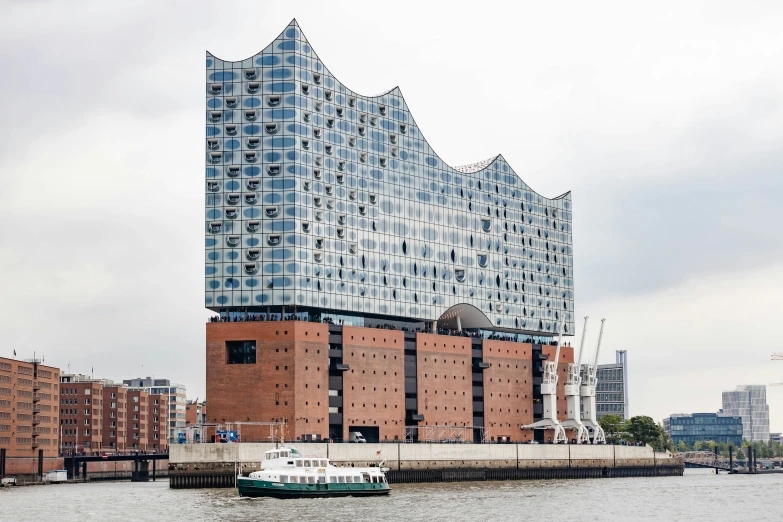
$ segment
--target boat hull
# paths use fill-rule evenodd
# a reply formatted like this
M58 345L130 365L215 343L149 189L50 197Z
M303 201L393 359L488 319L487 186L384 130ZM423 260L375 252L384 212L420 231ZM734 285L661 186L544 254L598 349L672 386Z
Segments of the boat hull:
M269 482L241 477L237 477L237 486L240 496L249 497L294 498L314 498L356 496L374 496L390 494L390 489L388 483L351 483L301 484Z

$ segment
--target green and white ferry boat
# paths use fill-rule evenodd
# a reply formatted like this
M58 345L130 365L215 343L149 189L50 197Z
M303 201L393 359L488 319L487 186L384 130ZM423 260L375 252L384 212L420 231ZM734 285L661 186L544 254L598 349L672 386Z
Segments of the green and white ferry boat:
M388 468L383 467L382 462L375 466L362 468L354 467L338 467L331 464L327 458L303 455L293 447L283 446L273 450L266 451L259 471L252 472L247 476L238 475L236 483L240 496L251 497L299 498L349 496L386 495L391 491L385 475Z

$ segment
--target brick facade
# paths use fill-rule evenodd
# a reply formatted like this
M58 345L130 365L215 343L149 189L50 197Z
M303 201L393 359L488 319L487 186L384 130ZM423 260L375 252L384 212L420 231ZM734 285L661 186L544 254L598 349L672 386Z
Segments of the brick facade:
M287 422L286 439L309 436L328 437L328 326L323 324L302 322L249 322L245 323L209 323L206 330L207 390L210 406L206 422L221 424L244 422ZM228 364L227 341L256 341L255 364ZM253 426L248 424L241 427L242 441L268 441L270 436L269 426Z
M94 381L70 382L60 383L60 394L62 403L60 404L62 436L63 451L83 451L88 452L101 450L103 446L103 404L102 383Z
M20 457L37 456L41 451L44 457L57 457L59 450L59 412L58 408L59 398L58 384L60 376L60 369L32 362L24 362L12 359L0 358L0 448L5 449L7 457Z
M472 387L472 347L471 338L428 334L416 334L418 412L424 415L424 420L419 422L420 425L437 426L473 426Z
M147 398L148 425L148 449L159 452L159 453L168 451L168 419L169 415L168 402L168 396L161 394L149 394Z
M505 440L517 442L531 440L534 432L527 430L520 430L519 426L534 422L532 403L533 391L533 346L529 344L490 340L485 340L482 344L483 361L491 365L483 372L484 396L484 413L485 425L496 440Z
M405 413L404 404L404 333L397 331L355 327L343 327L343 362L351 368L343 374L343 410L344 420L342 438L348 440L350 427L354 426L361 432L361 426L377 427L379 431L379 440L404 440Z
M329 384L330 347L334 353L331 364L344 364L338 373L343 388L335 390L333 414L342 420L342 432L330 434L334 438L348 440L350 431L360 431L380 440L404 440L406 435L405 332L343 325L330 336L327 324L291 321L210 323L206 325L207 393L210 405L207 422L238 430L243 442L270 440L270 427L236 423L287 421L286 439L321 439L329 437L330 397ZM473 426L475 417L480 423L482 411L474 412L474 401L483 408L483 421L491 439L517 442L533 439L533 431L520 430L519 426L534 422L534 366L540 362L532 344L491 340L475 344L473 338L417 333L415 337L415 395L408 397L423 419L418 426ZM562 347L559 364L558 418L565 418L565 398L563 393L567 364L573 360L573 348ZM232 359L229 343L255 341L255 361ZM554 358L555 347L543 346L540 352Z
M127 444L130 449L146 451L148 448L148 394L145 390L132 389L128 391L127 436Z
M103 448L113 448L121 451L126 449L127 429L127 421L126 423L128 392L127 387L120 385L108 385L103 387Z

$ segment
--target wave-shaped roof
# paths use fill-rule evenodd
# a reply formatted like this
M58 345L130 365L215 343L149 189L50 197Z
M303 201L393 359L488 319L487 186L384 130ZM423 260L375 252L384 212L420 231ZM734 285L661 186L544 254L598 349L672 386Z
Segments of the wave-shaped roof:
M307 57L314 57L312 67L329 75L333 78L336 85L334 90L345 91L347 96L355 96L364 98L369 101L384 103L386 97L393 94L394 98L393 103L398 97L401 102L400 111L403 111L415 127L415 121L398 86L392 88L379 94L371 96L363 95L351 90L340 82L336 78L323 64L304 35L297 21L293 19L274 41L261 51L252 56L242 60L232 61L219 59L207 50L207 57L228 64L241 64L244 68L261 64L262 57L287 52L295 52L297 57L290 63L300 66L307 61ZM544 199L551 200L570 199L570 190L554 198L548 198L539 194L527 185L500 154L495 155L487 159L473 163L457 166L451 166L440 157L424 138L429 155L434 157L445 167L462 174L478 174L493 166L504 173L512 173L522 185L522 190L529 191Z

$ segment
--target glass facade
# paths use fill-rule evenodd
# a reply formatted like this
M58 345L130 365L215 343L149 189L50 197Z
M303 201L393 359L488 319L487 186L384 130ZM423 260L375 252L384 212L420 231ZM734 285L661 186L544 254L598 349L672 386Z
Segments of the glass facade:
M766 402L766 387L762 385L741 385L734 391L722 392L722 412L741 417L744 427L743 436L744 440L768 442L769 438L769 408Z
M616 363L599 365L596 374L597 379L596 392L596 415L598 419L608 414L617 415L626 420L630 419L628 400L628 381L627 350L616 350ZM583 413L583 405L580 398L580 407ZM584 380L584 364L582 370Z
M570 192L551 200L528 187L500 155L472 165L450 168L425 141L398 87L377 96L361 96L342 85L321 62L294 21L266 49L240 62L227 62L206 53L205 166L205 306L215 312L298 313L385 318L418 322L436 321L458 306L472 311L462 317L463 326L552 336L563 322L566 334L573 334L573 270ZM465 133L481 132L473 114L465 113Z
M664 428L670 435L675 446L682 441L692 448L695 443L701 441L713 441L717 443L731 443L735 446L741 446L743 435L743 423L740 417L718 413L695 413L693 414L675 414L663 421Z

